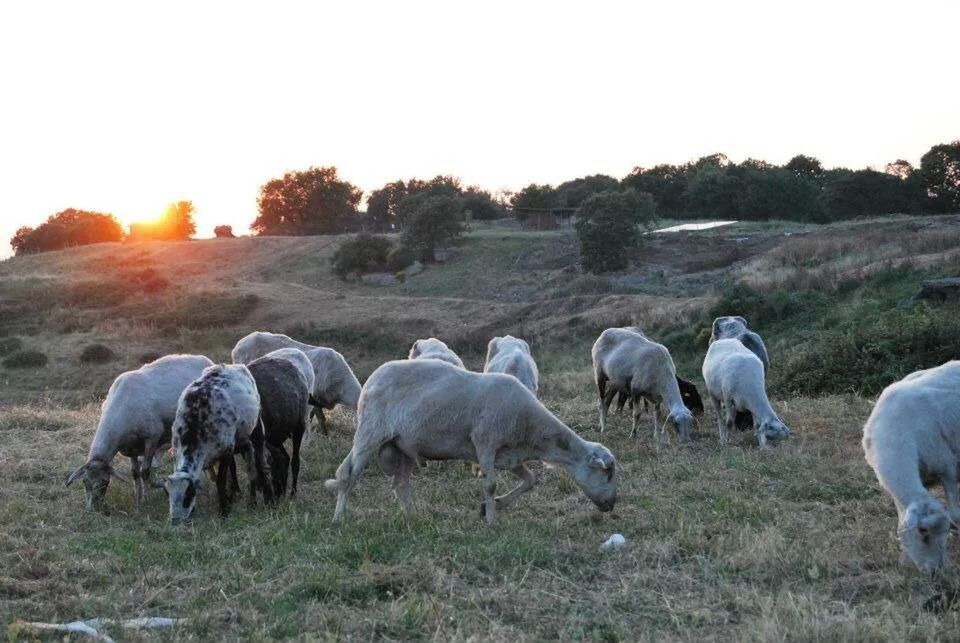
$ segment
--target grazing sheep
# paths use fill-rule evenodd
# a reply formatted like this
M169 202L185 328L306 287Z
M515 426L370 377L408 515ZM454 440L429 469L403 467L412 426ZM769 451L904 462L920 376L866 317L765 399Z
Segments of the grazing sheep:
M347 498L371 458L377 456L384 471L393 475L393 486L402 508L409 513L415 509L410 477L414 465L426 460L475 460L484 472L484 513L488 523L494 523L497 511L506 507L535 485L536 479L524 463L535 459L564 467L579 487L604 512L612 509L616 499L617 477L614 457L604 445L583 440L545 408L516 378L502 374L471 372L437 360L404 360L389 362L376 370L366 382L360 399L357 428L352 449L337 470L335 479L326 481L327 488L338 493L334 521L342 520ZM504 496L495 497L496 469L509 469L522 483Z
M930 573L941 569L945 563L947 539L951 524L960 524L960 498L958 494L958 470L960 460L960 361L950 361L938 367L916 372L889 386L880 395L865 426L862 444L867 461L873 469L881 485L893 498L898 515L898 535L904 551L920 570ZM926 490L937 483L942 484L947 504L947 509Z
M536 396L538 395L538 370L527 341L508 335L501 337L494 337L488 344L488 350L484 369L484 373L502 373L514 376Z
M256 383L261 403L261 425L255 430L262 432L266 447L270 455L270 469L274 495L281 497L286 494L288 470L292 463L292 475L291 496L296 495L300 464L300 452L301 442L309 422L309 390L304 374L291 362L276 351L249 363L248 368ZM292 439L292 462L283 445L287 439Z
M695 384L682 378L678 374L676 377L682 400L685 406L696 416L704 413L704 408L703 401ZM617 413L622 412L625 404L629 401L630 397L628 393L621 391L618 394ZM647 401L644 398L644 410L646 410Z
M217 493L221 516L228 514L235 490L230 478L235 477L234 453L240 453L245 458L250 484L250 501L255 504L256 490L260 488L266 501L272 500L272 493L266 482L262 432L254 432L259 423L260 401L256 383L245 365L216 365L208 368L184 390L180 398L172 431L173 447L176 453L175 471L167 479L165 484L169 497L171 521L176 523L191 517L201 485L201 471L217 465Z
M444 361L462 369L465 368L461 358L442 341L435 338L429 338L416 340L409 351L408 359L412 360L419 359L436 359Z
M633 328L612 328L604 331L593 345L592 354L595 378L599 396L600 426L601 433L605 432L609 407L615 395L621 393L630 398L633 414L632 438L637 435L641 408L640 399L653 403L652 419L655 440L664 435L663 427L658 427L658 417L662 403L666 404L669 412L663 424L672 423L682 441L688 441L694 422L693 413L684 405L678 382L675 366L668 350L662 345L652 341Z
M763 362L764 376L769 369L769 358L762 338L756 333L749 330L746 320L740 316L725 316L716 318L713 322L711 336L709 341L710 345L718 339L737 339ZM747 430L753 427L753 418L749 412L737 412L734 424L740 430Z
M241 339L232 351L232 359L235 364L246 364L275 350L283 348L296 348L304 352L313 365L315 376L315 383L312 391L313 399L311 403L314 407L312 415L318 419L321 431L325 436L327 432L325 417L321 409L332 410L339 404L352 408L356 408L361 390L361 386L342 354L330 348L313 346L299 342L285 335L266 332L254 332Z
M85 488L87 508L92 508L104 497L111 476L123 479L112 467L111 461L118 452L130 458L135 502L138 506L145 500L146 486L150 481L154 456L163 454L162 447L169 443L179 398L185 388L214 362L205 357L196 355L169 355L158 359L135 370L123 373L115 379L103 403L99 424L89 450L87 461L70 474L65 483L67 487L82 475Z
M763 364L759 358L737 339L719 339L711 344L703 364L703 375L716 415L721 442L727 443L728 431L734 427L737 411L750 411L758 443L764 449L768 441L783 438L789 435L789 429L777 416L766 394Z

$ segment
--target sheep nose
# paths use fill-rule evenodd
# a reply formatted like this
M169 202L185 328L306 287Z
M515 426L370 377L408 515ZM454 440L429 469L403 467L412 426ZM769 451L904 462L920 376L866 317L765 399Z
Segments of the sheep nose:
M611 511L614 507L615 503L615 499L611 499L597 504L598 507L601 512L607 512Z

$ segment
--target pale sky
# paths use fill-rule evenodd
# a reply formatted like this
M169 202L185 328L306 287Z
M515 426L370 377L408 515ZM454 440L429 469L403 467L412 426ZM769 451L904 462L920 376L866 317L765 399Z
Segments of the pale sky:
M449 173L492 190L603 173L621 177L635 165L680 162L722 150L736 162L749 156L782 163L798 152L817 156L828 166L877 167L901 157L915 163L931 145L960 138L960 83L956 68L960 3L955 0L896 2L514 2L160 2L4 2L0 7L0 257L9 254L8 239L19 225L34 225L67 206L113 213L124 223L158 216L170 201L193 200L202 237L222 222L243 233L255 217L258 187L287 170L336 164L342 176L368 192L393 179Z

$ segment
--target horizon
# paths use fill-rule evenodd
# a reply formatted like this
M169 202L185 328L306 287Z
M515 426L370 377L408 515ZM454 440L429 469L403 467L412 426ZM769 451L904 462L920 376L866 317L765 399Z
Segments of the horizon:
M391 180L448 174L493 191L605 173L620 179L635 166L685 162L719 151L738 162L752 157L781 164L796 154L816 156L826 167L877 168L902 157L915 165L930 146L960 138L960 86L950 82L952 26L960 22L960 5L929 1L904 10L892 4L862 8L821 3L786 9L749 1L733 8L693 3L663 7L488 4L482 9L419 2L414 9L381 3L333 7L293 4L276 10L256 6L174 4L151 10L115 3L81 6L10 6L0 9L0 52L19 65L2 71L2 85L11 99L0 122L4 215L0 217L1 259L10 255L9 237L22 225L34 226L68 207L112 213L125 225L154 218L172 201L193 201L199 236L210 236L215 225L228 224L244 235L257 214L256 197L261 184L288 171L330 165L367 195Z

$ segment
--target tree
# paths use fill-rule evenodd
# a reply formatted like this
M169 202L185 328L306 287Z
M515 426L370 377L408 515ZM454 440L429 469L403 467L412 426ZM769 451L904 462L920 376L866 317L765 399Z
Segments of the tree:
M793 172L798 176L802 178L811 179L819 181L823 179L824 175L824 169L820 161L814 157L803 155L795 155L786 165L785 168Z
M235 236L232 230L232 226L228 225L219 225L214 228L214 233L217 238L234 238Z
M352 273L360 274L382 270L386 269L388 253L394 247L390 240L384 236L362 233L341 245L331 257L334 273L343 279Z
M399 202L408 195L406 183L402 179L386 184L381 188L372 192L368 198L365 222L369 229L378 230L390 230L396 225Z
M363 192L351 184L339 178L335 167L312 167L303 171L288 172L281 178L270 180L261 187L258 199L259 215L250 228L262 235L284 235L295 236L339 233L353 228L357 222L357 209Z
M410 210L404 225L403 244L418 253L422 261L431 262L436 260L435 250L437 245L451 241L461 236L467 228L460 217L464 206L459 198L447 195L425 197L421 193L406 198L403 203Z
M551 208L556 206L556 197L553 186L546 184L541 185L535 184L530 184L512 196L510 203L513 209L522 208Z
M638 166L622 181L624 187L631 188L639 193L646 192L652 194L657 204L657 211L665 216L676 217L684 217L683 195L693 171L690 164L680 166L667 164L661 164L649 169L645 169Z
M960 210L960 140L947 144L934 145L921 159L921 171L926 185L926 189L940 211L953 211Z
M907 161L902 159L899 159L891 163L888 163L885 167L885 173L895 176L903 180L908 179L913 174L914 170L912 164Z
M724 219L734 219L738 216L737 199L741 189L741 185L735 172L727 166L721 166L708 162L702 164L687 184L683 197L686 210L694 216Z
M904 182L895 176L869 169L855 171L845 170L832 170L827 173L823 189L818 198L818 204L826 221L836 221L861 216L889 214L907 212L910 208L910 200L904 189Z
M16 254L25 254L57 250L64 248L95 243L120 241L123 237L123 229L113 215L69 208L51 216L42 224L33 229L26 227L19 228L10 242Z
M746 170L741 163L740 185L741 189L736 199L737 219L752 220L786 219L800 221L818 221L820 214L816 201L820 188L813 179L802 177L787 168L753 166Z
M627 251L638 243L640 238L639 226L652 224L656 219L654 198L649 194L628 189L623 191L608 191L593 195L584 201L577 213L576 231L581 245L581 259L584 269L595 273L621 269L627 266Z
M463 192L462 201L462 206L465 213L469 213L473 220L482 220L486 221L502 218L507 214L502 204L496 201L489 192L474 186L468 188Z
M558 206L575 208L580 206L586 199L594 194L612 190L617 191L620 187L620 182L616 179L606 175L598 174L568 181L558 185L554 192L556 202Z
M191 201L179 201L169 205L159 219L155 221L135 223L130 225L129 239L137 241L181 241L190 239L196 233L196 227L194 221L194 207Z

